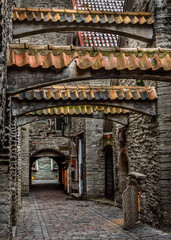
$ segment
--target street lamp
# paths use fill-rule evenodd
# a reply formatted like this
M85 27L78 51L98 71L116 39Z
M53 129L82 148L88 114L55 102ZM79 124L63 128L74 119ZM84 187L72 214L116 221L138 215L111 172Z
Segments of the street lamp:
M61 121L61 125L62 135L64 138L64 133L66 129L68 124L67 119L68 118L63 118Z

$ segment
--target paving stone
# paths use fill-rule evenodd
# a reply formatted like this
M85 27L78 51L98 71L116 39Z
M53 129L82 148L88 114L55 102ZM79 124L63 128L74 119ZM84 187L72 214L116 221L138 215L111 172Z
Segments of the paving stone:
M128 231L122 230L122 213L121 209L108 205L101 205L91 201L85 201L67 200L67 196L62 191L57 189L56 185L34 185L33 189L29 196L23 197L23 207L20 213L16 235L13 240L66 240L130 240L144 240L160 240L164 239L167 240L171 239L171 235L152 228L142 223L138 224L133 228Z

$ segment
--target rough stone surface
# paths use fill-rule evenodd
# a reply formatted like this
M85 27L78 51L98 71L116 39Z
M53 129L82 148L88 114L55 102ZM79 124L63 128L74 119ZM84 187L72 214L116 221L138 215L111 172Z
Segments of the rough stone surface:
M169 173L170 159L169 128L170 117L169 110L169 100L170 84L150 81L144 81L143 84L147 86L149 85L157 87L158 100L157 107L158 114L156 118L153 118L132 112L129 117L129 126L125 129L126 139L123 144L118 142L118 132L121 125L114 124L113 133L114 131L114 154L116 157L114 161L115 167L115 203L121 206L121 199L122 193L127 184L136 184L140 191L141 220L156 226L160 226L167 223L169 227L170 217L170 209L169 205L171 202L169 198L170 194L170 189L168 188L170 179L170 171ZM155 34L156 40L152 44L153 47L170 47L170 30L166 30L169 26L169 1L154 1L146 1L140 0L142 1L134 1L134 4L130 5L128 11L149 11L153 13L156 21L155 24ZM127 39L124 46L127 47L136 47L134 46L147 47L151 46L134 40ZM137 80L133 80L128 83L127 80L121 80L118 82L122 85L137 85ZM140 179L137 174L128 177L130 172L140 173L145 175L145 179Z
M158 123L158 127L157 146L159 150L158 160L159 162L159 186L160 190L161 212L161 220L162 224L166 230L171 228L171 198L170 200L171 190L170 186L171 184L171 147L170 140L171 136L170 125L171 114L170 107L170 101L171 83L166 83L158 82L157 85L158 102L157 103L158 115L157 119ZM156 42L157 47L167 48L171 48L171 37L170 20L171 14L170 10L171 4L170 6L170 1L161 1L157 0L155 3L156 14L155 17L156 22L155 26Z
M102 141L103 133L103 120L92 120L86 119L85 142L86 140L85 157L85 169L84 167L86 174L86 193L88 198L100 196L104 196L105 192L105 163L103 149L103 139Z

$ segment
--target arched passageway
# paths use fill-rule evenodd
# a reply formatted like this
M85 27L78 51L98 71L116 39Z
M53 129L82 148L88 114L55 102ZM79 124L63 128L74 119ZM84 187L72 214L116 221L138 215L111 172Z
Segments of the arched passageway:
M38 159L32 164L31 169L31 184L38 184L43 183L47 184L54 183L58 184L60 183L59 178L59 166L57 162L52 158L47 157L43 157Z
M33 154L30 158L30 172L29 176L30 180L30 189L33 183L34 184L41 184L39 183L49 184L53 183L54 184L58 184L62 189L63 185L62 178L63 178L62 173L63 169L66 167L67 163L65 156L60 152L53 149L43 149Z

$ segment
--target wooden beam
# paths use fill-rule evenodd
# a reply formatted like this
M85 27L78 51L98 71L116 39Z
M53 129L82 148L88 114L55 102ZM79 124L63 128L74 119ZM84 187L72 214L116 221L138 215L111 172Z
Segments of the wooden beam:
M27 91L36 88L38 88L55 84L60 84L79 81L102 79L122 79L124 78L128 80L132 79L153 80L171 82L171 71L165 71L161 69L157 71L149 70L144 71L139 69L131 70L115 70L117 69L109 70L102 69L96 70L88 69L84 70L77 68L77 64L75 59L68 67L58 70L53 68L47 69L35 68L37 69L10 67L9 66L8 73L7 93L12 95L21 92Z
M156 114L156 101L146 100L132 100L134 99L128 100L117 100L119 99L113 100L94 100L96 99L90 100L73 100L69 99L65 100L53 100L55 99L36 101L38 100L27 101L29 100L23 100L21 101L17 99L13 98L12 99L12 115L15 117L23 115L30 112L36 111L40 109L44 109L48 108L66 106L90 105L97 105L106 106L117 107L126 109L137 112L142 113L153 116L157 115Z
M115 23L110 24L108 23L93 23L93 22L86 24L88 23L82 22L79 23L75 22L56 22L54 23L50 21L49 22L45 22L41 21L37 22L33 21L29 22L29 21L24 22L20 21L22 22L14 22L13 25L13 34L14 38L20 38L30 36L32 35L45 33L52 32L62 32L83 31L97 32L104 33L109 33L127 37L146 42L152 42L153 38L153 25L143 24L142 25L138 24L133 24L131 23L127 24L123 23L119 24Z
M50 115L45 116L45 115L40 116L24 115L17 117L17 126L22 126L29 123L41 120L52 119L56 118L67 117L71 118L74 117L85 118L89 118L102 119L111 121L119 123L124 125L128 125L128 114L105 114L101 112L99 112L89 115L90 114L81 115L83 114L73 115L63 115L65 114L58 115L54 115L50 116Z

